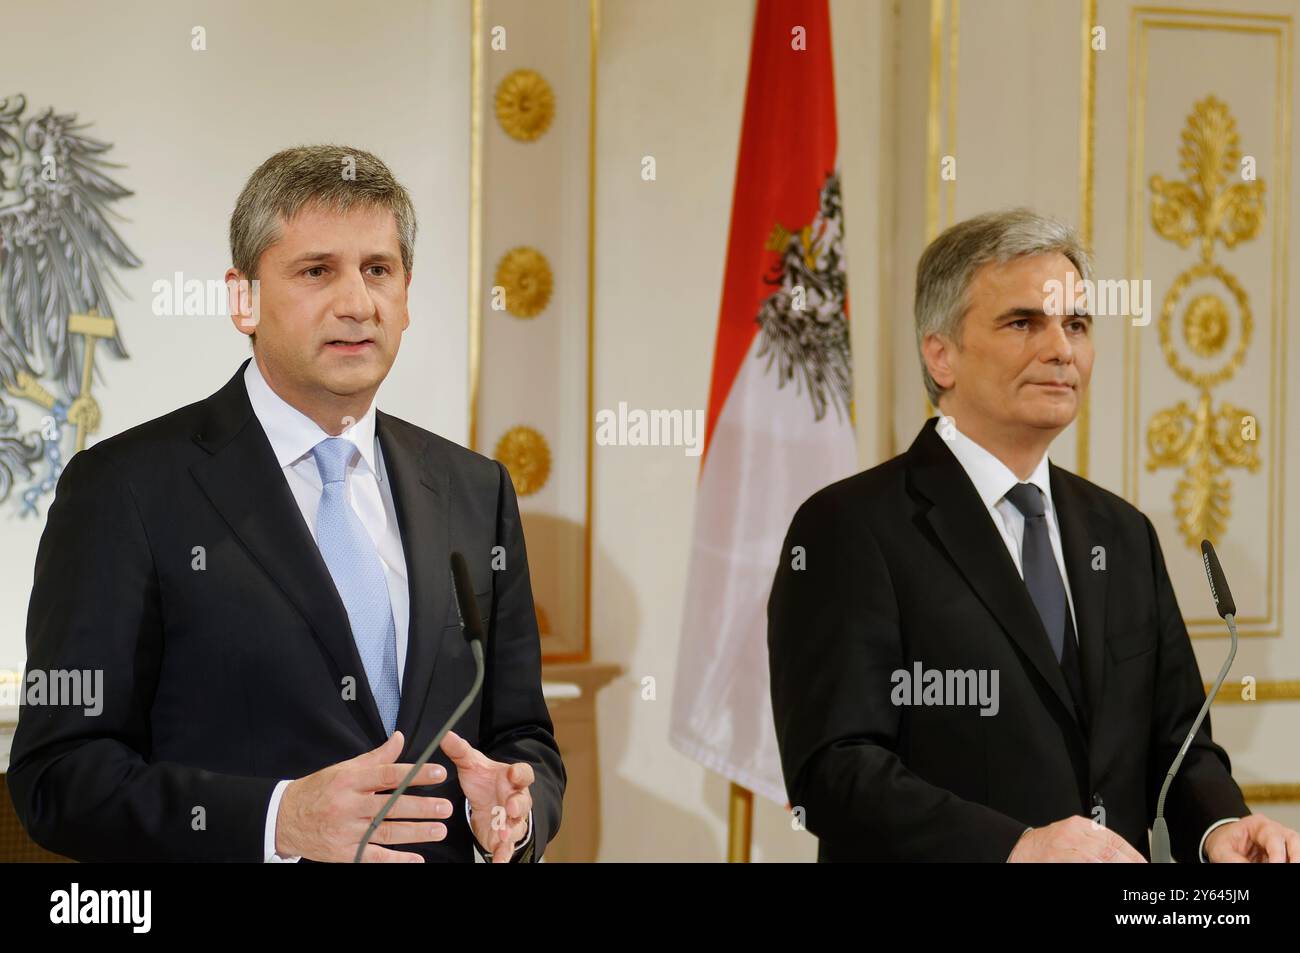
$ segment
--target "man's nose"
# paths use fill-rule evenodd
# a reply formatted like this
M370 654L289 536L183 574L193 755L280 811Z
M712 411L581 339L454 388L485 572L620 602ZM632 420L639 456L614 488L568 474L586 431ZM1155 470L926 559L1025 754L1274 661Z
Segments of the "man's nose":
M1065 328L1065 321L1051 323L1047 331L1040 357L1044 361L1064 363L1072 363L1074 355L1073 345Z
M358 272L350 272L336 283L336 294L333 311L336 317L349 317L361 321L373 319L377 313L377 307L362 274Z

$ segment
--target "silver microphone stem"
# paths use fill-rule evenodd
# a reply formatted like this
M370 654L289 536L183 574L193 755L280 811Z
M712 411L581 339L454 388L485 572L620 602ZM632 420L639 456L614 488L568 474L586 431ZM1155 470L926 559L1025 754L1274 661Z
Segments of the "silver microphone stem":
M400 783L371 822L359 844L353 862L360 863L365 846L398 799L406 790L420 769L425 766L449 731L470 707L481 688L485 675L485 666L482 642L476 639L469 643L476 665L476 676L471 689L424 750L419 759L414 763Z
M1223 616L1231 635L1230 651L1191 728L1167 774L1158 799L1156 815L1152 830L1152 863L1173 863L1168 828L1164 816L1164 805L1170 785L1192 741L1204 720L1213 701L1217 696L1235 658L1238 642L1238 636L1234 614Z

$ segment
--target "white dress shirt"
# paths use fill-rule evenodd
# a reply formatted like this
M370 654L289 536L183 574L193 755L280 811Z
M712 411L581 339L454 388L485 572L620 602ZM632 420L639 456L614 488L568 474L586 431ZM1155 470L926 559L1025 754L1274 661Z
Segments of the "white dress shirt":
M1022 481L1004 463L988 450L958 430L952 417L940 417L936 431L961 465L973 484L1009 552L1017 570L1023 579L1022 551L1025 517L1006 496L1007 492ZM1064 560L1058 521L1053 504L1050 481L1048 456L1046 451L1026 481L1042 490L1049 539L1065 590L1077 645L1079 628ZM1203 852L1205 839L1213 829L1238 818L1226 818L1210 826L1201 839L1200 858L1206 860Z
M337 435L352 442L359 451L346 466L345 477L349 501L375 546L386 578L395 627L397 674L400 692L406 662L409 622L409 588L406 565L394 502L376 429L376 410L373 402L360 419ZM255 357L245 369L244 381L252 409L263 429L314 541L317 537L317 516L322 490L320 472L311 451L318 443L330 437L320 426L276 394L262 376ZM275 853L275 824L281 799L290 780L281 780L273 791L267 810L264 843L264 861L298 861ZM516 849L526 846L532 832L531 811L527 834Z
M1005 495L1011 489L1022 482L1006 465L989 451L959 431L951 418L941 418L938 431L971 480L1009 552L1018 572L1023 579L1022 549L1025 517ZM1050 543L1064 586L1077 644L1078 626L1064 560L1057 517L1053 505L1050 482L1048 457L1046 452L1025 482L1035 485L1042 491Z

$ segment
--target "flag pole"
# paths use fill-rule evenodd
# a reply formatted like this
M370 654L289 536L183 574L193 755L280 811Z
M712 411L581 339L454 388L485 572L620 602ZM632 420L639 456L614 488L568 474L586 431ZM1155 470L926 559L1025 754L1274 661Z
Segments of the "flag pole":
M735 783L730 784L728 836L728 855L727 859L729 863L749 863L752 835L753 792Z

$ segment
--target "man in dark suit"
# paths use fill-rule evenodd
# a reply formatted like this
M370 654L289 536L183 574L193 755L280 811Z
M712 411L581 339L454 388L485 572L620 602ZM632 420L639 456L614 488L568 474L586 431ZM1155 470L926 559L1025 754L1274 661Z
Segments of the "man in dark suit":
M23 706L7 777L18 814L34 841L53 851L82 860L350 861L376 811L471 687L476 667L460 626L448 554L465 554L487 637L484 689L364 849L365 861L415 861L536 860L559 826L565 774L541 691L539 642L520 518L510 477L501 465L373 407L375 392L393 364L405 327L416 220L409 196L378 158L359 150L326 146L289 149L267 160L249 179L232 216L232 319L253 341L253 357L213 396L121 433L73 456L61 477L38 553L28 621L28 672L103 671L100 712L51 703ZM256 305L237 289L255 279Z
M916 298L917 337L927 389L944 416L928 422L905 454L814 494L793 518L768 606L772 702L788 795L818 840L821 860L1141 861L1149 856L1148 834L1161 784L1206 695L1152 524L1122 499L1048 462L1047 445L1074 419L1092 367L1091 315L1051 304L1052 283L1091 277L1088 256L1069 227L1023 209L960 222L931 243L919 261ZM1175 860L1300 860L1300 835L1248 809L1205 719L1188 751L1165 804Z

